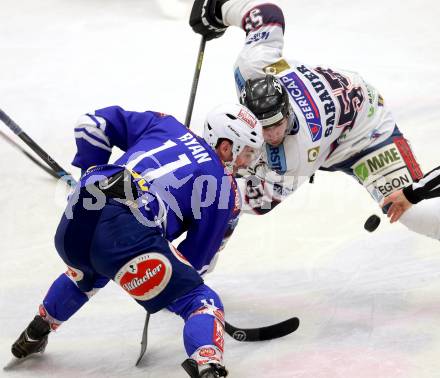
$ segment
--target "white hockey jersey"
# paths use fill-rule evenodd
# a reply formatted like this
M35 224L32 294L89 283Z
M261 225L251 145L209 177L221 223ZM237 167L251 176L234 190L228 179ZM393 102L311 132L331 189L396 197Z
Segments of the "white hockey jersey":
M296 116L299 127L284 138L283 144L276 148L266 145L264 149L263 162L257 167L257 176L270 184L283 181L283 189L276 189L279 201L293 191L319 168L329 168L348 159L357 153L384 141L392 134L395 124L392 115L384 105L384 101L375 88L368 84L356 73L321 66L314 67L283 57L284 35L284 17L281 9L273 3L251 0L230 0L223 5L222 10L223 20L226 25L234 25L246 30L245 44L235 64L235 79L238 93L242 89L247 79L260 77L266 74L272 74L278 77L289 93L290 102Z

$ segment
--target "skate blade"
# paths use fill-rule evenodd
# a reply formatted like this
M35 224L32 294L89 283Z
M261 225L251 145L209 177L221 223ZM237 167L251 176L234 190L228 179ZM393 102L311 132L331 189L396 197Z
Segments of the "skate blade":
M27 357L19 359L14 357L3 367L3 370L6 371L14 369L15 367L19 365L25 360L29 358L30 356Z
M21 358L12 357L10 361L3 367L3 371L13 370L16 367L20 365L25 361L36 357L39 355L40 355L45 351L41 351L41 352L30 354L29 356Z

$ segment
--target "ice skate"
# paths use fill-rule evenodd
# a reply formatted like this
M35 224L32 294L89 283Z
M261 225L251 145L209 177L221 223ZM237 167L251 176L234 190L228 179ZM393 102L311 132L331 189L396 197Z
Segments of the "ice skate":
M48 335L50 332L50 326L48 322L44 320L41 316L37 315L31 322L28 326L21 334L12 346L11 351L14 356L19 359L25 358L32 354L37 353L42 353L45 349L48 342Z
M187 373L188 373L191 378L216 378L227 377L228 373L225 367L219 364L210 364L199 366L194 359L189 358L185 360L182 364L182 366ZM200 367L200 372L199 370Z

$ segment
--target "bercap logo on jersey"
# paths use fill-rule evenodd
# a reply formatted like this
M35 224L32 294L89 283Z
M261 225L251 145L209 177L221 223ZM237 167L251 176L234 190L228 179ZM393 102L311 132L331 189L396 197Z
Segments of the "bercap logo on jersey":
M115 277L115 281L134 298L138 300L149 300L155 297L163 291L169 282L172 274L172 267L170 262L164 255L157 253L146 253L131 260L119 270Z
M322 136L322 125L320 113L317 106L305 84L293 71L280 78L294 102L297 105L305 119L313 142L320 140Z
M312 72L313 71L304 65L300 65L295 68L309 81L313 88L315 92L318 96L323 107L323 114L322 112L323 120L322 125L326 127L325 133L325 137L329 137L332 133L333 127L335 123L336 108L335 104L322 79L317 73L316 71Z

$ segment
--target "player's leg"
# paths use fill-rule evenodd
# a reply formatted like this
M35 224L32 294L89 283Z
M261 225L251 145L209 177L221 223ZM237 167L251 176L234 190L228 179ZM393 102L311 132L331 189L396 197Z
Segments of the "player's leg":
M109 280L97 274L89 264L87 255L93 229L93 225L99 215L88 212L92 215L92 220L88 220L78 214L70 220L64 214L57 229L55 240L55 245L59 254L68 266L68 271L60 275L52 284L39 307L39 312L21 334L11 348L13 355L18 358L23 358L33 353L41 352L46 347L49 333L55 330L81 308L100 288L104 287Z
M201 374L208 374L209 370L217 372L221 376L226 376L227 373L223 366L224 336L224 307L217 293L204 284L194 289L190 292L174 301L167 309L181 316L185 322L183 333L184 344L189 359L182 365L191 377L204 376Z
M96 270L102 275L111 278L142 306L152 314L166 307L184 318L184 343L189 356L196 361L205 365L201 370L214 369L219 371L219 378L227 373L221 365L222 360L224 323L223 316L223 306L217 294L203 283L202 278L183 256L163 237L159 229L145 226L138 222L125 205L116 205L106 208L96 229L96 234L91 249L91 261Z
M82 291L78 286L72 276L73 271L77 278L81 273L80 269L69 268L68 272L61 274L53 283L50 287L43 301L39 306L38 313L21 334L12 346L11 350L14 356L18 358L24 358L31 354L44 351L47 344L49 332L56 330L65 321L66 321L84 305L89 299L93 295L109 281L106 277L95 277L95 281L91 290L86 292Z

